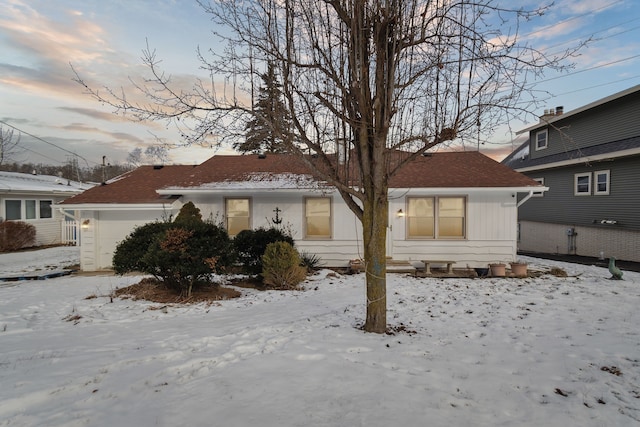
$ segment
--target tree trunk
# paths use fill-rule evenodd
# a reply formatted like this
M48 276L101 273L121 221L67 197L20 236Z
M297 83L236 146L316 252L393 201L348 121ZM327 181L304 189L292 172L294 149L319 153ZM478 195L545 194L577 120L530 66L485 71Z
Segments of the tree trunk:
M364 328L366 332L385 333L387 328L386 309L386 234L388 222L388 201L385 188L384 192L376 191L372 196L367 198L363 212L363 235L367 293L366 320Z

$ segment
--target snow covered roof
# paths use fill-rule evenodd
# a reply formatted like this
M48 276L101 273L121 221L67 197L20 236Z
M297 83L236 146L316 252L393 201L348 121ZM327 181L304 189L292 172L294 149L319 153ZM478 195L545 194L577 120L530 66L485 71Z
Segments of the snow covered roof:
M55 193L71 195L77 194L92 187L94 184L83 183L49 175L42 175L11 172L0 171L0 193Z

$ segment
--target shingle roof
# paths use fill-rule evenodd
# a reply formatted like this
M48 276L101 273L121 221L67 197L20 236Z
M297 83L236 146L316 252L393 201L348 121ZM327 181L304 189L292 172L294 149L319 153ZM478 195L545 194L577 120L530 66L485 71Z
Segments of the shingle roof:
M215 156L197 166L166 166L159 168L144 166L67 200L65 204L108 203L158 203L167 200L156 191L166 189L178 195L181 189L197 189L216 183L241 182L249 181L258 174L268 181L268 176L276 177L280 175L306 175L312 178L312 174L299 158L283 154L270 154L263 158L255 155L243 155ZM390 188L469 188L492 187L527 187L540 186L537 182L505 166L478 152L439 152L420 157L404 166L390 181Z
M169 165L167 166L142 166L130 172L126 173L106 182L106 184L96 186L76 196L66 200L61 204L100 204L104 203L115 204L132 204L161 203L167 201L167 197L159 195L156 190L171 184L183 177L188 171L193 170L196 166L178 165Z

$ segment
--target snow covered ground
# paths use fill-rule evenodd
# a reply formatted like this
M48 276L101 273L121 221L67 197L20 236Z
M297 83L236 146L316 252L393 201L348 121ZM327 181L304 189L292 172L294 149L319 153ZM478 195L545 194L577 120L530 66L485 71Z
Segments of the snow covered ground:
M39 281L0 282L0 426L472 426L640 426L640 273L625 272L624 281L612 281L607 269L528 258L530 269L548 270L552 266L562 267L571 277L559 278L549 275L525 279L418 279L398 274L388 274L389 326L407 330L393 335L366 334L357 328L364 320L364 275L329 277L326 270L308 280L305 291L290 292L242 290L244 297L209 305L167 306L141 301L110 299L111 290L140 281L140 277L74 275ZM7 273L77 264L78 248L67 247L0 255L0 272Z

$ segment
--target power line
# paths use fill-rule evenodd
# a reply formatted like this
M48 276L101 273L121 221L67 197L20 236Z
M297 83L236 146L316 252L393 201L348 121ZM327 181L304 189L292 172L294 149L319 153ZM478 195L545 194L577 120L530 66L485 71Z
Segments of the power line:
M42 138L25 131L17 127L6 122L7 121L0 120L0 124L1 123L19 132L29 136L37 140L45 143L61 150L72 155L82 159L89 167L89 161L84 157L78 154L45 140ZM45 157L47 157L43 155L32 150L28 150ZM49 158L53 161L54 159ZM96 162L91 162L96 164Z

